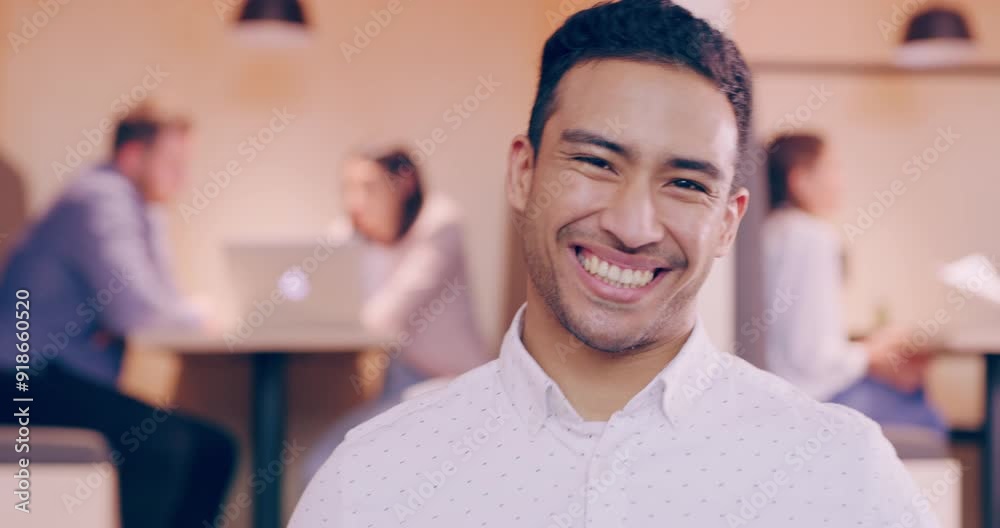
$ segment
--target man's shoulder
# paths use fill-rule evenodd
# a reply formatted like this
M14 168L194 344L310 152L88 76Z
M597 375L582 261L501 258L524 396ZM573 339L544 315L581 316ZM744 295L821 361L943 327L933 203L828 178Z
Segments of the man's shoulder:
M878 424L858 411L842 405L817 400L795 385L772 373L756 367L740 357L723 352L716 352L717 358L696 374L694 390L698 389L699 376L710 384L715 377L725 381L719 389L723 391L721 397L734 397L745 406L749 406L760 416L767 416L790 422L808 422L827 423L835 421L854 431L861 432L865 436L882 437L881 429Z
M145 207L133 184L120 175L102 167L83 171L69 184L52 205L47 215L51 221L70 221L87 225L89 220L105 218L117 218L132 221L137 217L145 214ZM126 214L129 218L123 218Z
M96 168L80 174L78 178L71 183L53 206L50 214L52 221L61 225L72 224L78 230L105 233L113 232L120 227L130 228L141 224L148 216L150 210L140 196L132 183L109 169Z
M744 408L745 422L740 424L739 443L753 448L754 458L759 457L771 471L769 483L778 487L787 486L785 493L791 501L815 502L818 508L829 507L836 509L838 503L815 499L838 489L844 491L843 502L857 505L859 511L865 511L887 526L906 516L921 520L912 526L928 527L937 526L928 513L913 511L914 501L919 499L919 493L891 442L886 438L880 425L857 410L839 404L815 400L799 389L781 380L755 388L757 397L751 400L757 408ZM762 372L759 376L769 378L771 374Z
M134 196L137 192L134 185L127 179L109 166L95 166L81 170L66 186L62 198L70 200L89 200L115 196Z
M429 391L397 405L350 430L346 435L343 447L348 450L368 444L393 443L403 436L412 440L447 430L468 426L461 419L469 408L488 404L495 405L500 387L497 376L497 361L493 360L459 376L443 387Z
M732 355L732 364L725 371L724 383L719 383L707 390L718 391L703 404L716 420L739 424L739 439L747 445L760 446L761 456L774 457L774 463L792 473L806 467L811 474L840 478L843 474L866 480L884 480L886 475L902 479L901 464L893 446L884 435L881 426L857 410L835 403L818 401L797 387L773 374L757 368ZM818 483L824 479L816 478L803 482Z

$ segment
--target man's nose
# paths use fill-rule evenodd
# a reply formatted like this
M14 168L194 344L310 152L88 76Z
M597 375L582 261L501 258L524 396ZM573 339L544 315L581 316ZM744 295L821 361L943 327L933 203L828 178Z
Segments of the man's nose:
M652 193L645 183L633 181L619 187L613 199L600 215L599 220L600 227L614 235L630 248L639 248L651 243L659 242L664 237L664 226L658 221Z

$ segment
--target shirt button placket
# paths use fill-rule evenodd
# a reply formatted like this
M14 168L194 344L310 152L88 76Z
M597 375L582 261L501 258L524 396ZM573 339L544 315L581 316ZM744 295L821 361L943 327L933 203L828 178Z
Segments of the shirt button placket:
M626 514L627 500L622 491L631 461L627 458L632 456L621 443L623 439L631 437L630 430L634 422L630 417L622 417L616 414L612 417L597 446L589 464L587 477L586 518L588 528L623 528L622 517Z

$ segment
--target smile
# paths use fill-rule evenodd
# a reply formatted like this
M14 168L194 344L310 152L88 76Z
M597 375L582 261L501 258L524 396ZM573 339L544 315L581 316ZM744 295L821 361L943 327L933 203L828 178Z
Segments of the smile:
M603 299L619 303L631 304L640 300L651 290L670 269L656 266L659 262L643 256L625 254L602 247L586 247L574 245L569 247L571 257L577 262L580 279L592 293Z
M655 276L655 271L648 269L639 269L623 268L601 259L593 254L586 255L586 250L582 250L577 253L577 257L581 264L587 272L608 284L620 288L640 288L649 284Z

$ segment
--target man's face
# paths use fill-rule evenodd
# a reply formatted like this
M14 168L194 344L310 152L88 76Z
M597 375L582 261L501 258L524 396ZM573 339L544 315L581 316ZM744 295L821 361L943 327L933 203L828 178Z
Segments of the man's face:
M536 160L527 138L517 137L512 145L507 194L520 222L532 290L565 328L590 347L608 352L637 351L653 348L689 328L695 312L695 297L714 260L728 252L749 197L744 189L731 190L738 149L738 132L734 113L727 99L707 80L688 70L661 65L604 59L576 66L565 75L557 91L556 109L546 124Z
M169 129L159 133L153 143L147 147L143 147L140 156L139 168L142 187L147 200L154 202L166 202L172 199L183 186L188 179L190 156L190 147L188 134L182 131Z

